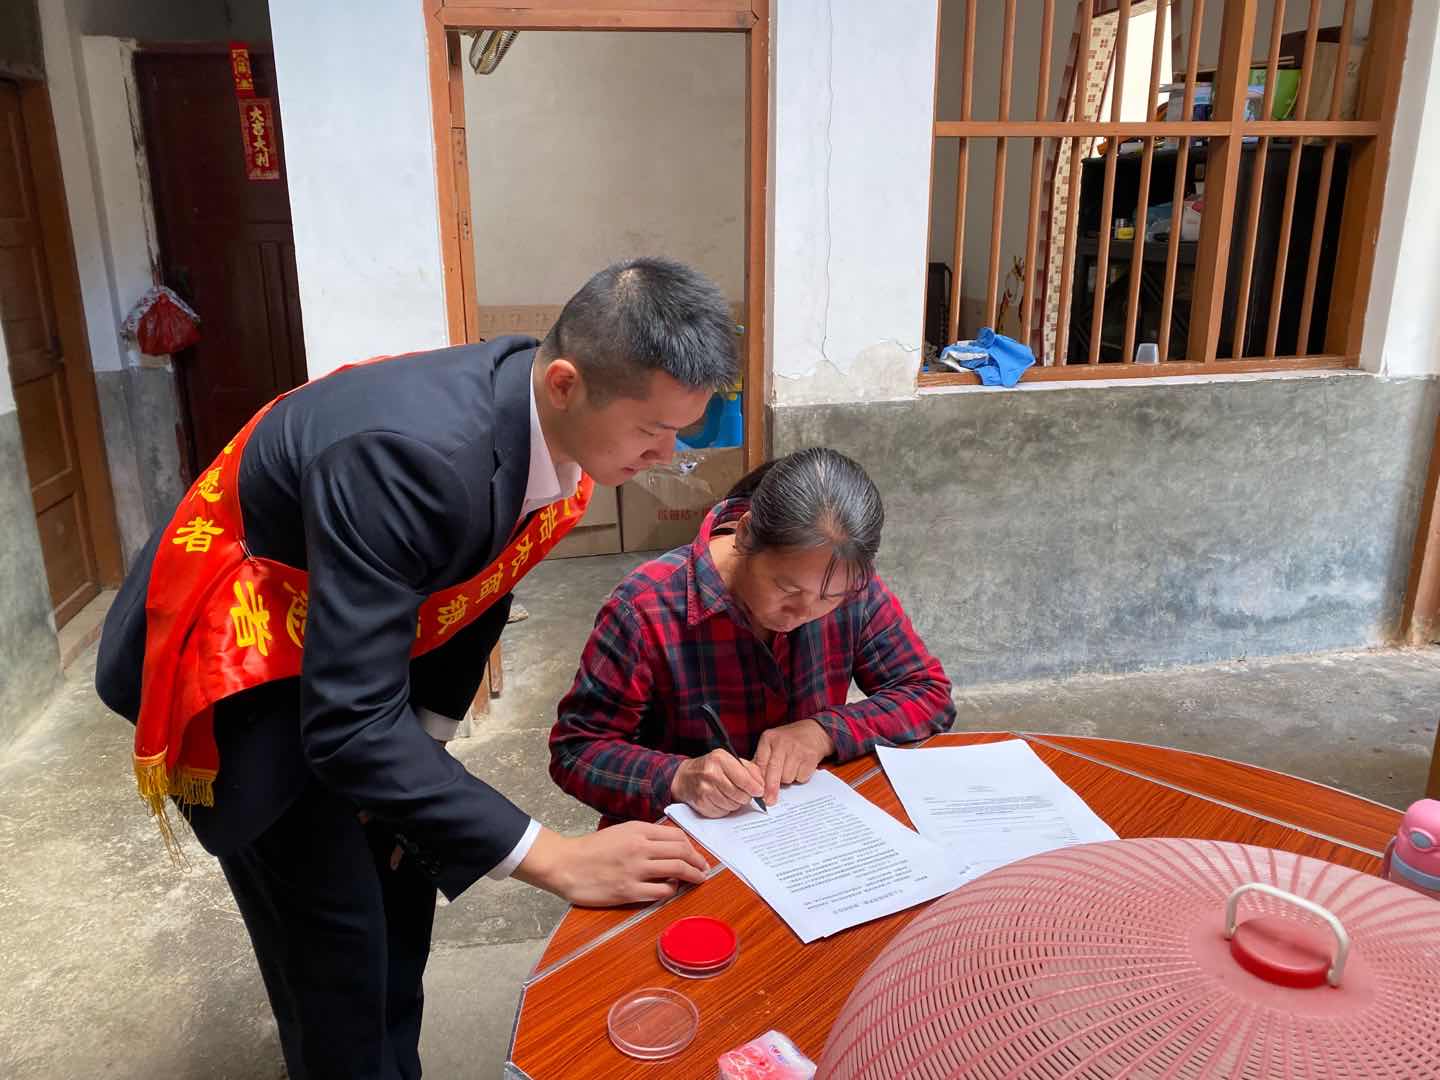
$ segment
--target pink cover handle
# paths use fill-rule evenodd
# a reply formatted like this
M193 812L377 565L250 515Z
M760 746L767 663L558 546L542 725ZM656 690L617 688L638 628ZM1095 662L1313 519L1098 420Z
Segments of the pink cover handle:
M1339 988L1350 947L1350 938L1337 916L1326 908L1315 902L1265 883L1254 882L1238 886L1230 895L1226 905L1226 940L1232 939L1237 929L1237 910L1240 899L1246 892L1258 892L1289 903L1324 921L1335 935L1336 949L1331 965L1326 974L1326 980L1330 986Z

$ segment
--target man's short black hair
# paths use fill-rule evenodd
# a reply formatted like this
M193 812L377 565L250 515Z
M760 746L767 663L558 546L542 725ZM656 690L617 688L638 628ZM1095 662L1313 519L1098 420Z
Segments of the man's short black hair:
M597 273L567 303L538 351L542 362L564 357L580 369L590 396L600 405L616 397L646 397L652 371L663 371L687 387L720 391L734 385L738 372L735 325L724 294L709 278L689 266L664 258L644 257L618 262Z

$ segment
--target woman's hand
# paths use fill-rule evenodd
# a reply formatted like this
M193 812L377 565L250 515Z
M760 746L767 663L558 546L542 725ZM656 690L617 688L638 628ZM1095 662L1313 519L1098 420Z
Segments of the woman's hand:
M749 803L751 798L761 796L765 790L763 773L756 762L740 761L724 749L716 749L701 757L687 760L679 766L671 782L671 798L688 805L703 817L714 818L727 816Z
M807 782L821 762L834 752L833 742L821 725L813 719L806 719L767 730L760 736L754 762L764 772L764 795L767 805L773 805L777 801L781 784Z

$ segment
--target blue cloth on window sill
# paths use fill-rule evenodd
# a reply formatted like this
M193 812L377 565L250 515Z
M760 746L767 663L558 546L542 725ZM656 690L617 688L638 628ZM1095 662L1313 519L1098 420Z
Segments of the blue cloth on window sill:
M1013 387L1019 382L1024 371L1035 363L1034 352L1023 343L984 327L973 341L963 341L947 346L939 355L943 359L952 357L963 367L976 373L984 385L993 386ZM985 353L976 357L974 353Z

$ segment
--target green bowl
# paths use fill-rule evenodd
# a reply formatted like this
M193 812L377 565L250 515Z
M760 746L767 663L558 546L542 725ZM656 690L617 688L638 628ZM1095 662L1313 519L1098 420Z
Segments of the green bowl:
M1290 117L1295 107L1300 83L1301 70L1279 70L1276 74L1276 83L1272 103L1271 120L1284 120ZM1266 82L1267 70L1263 68L1257 68L1250 71L1250 85L1263 87Z

